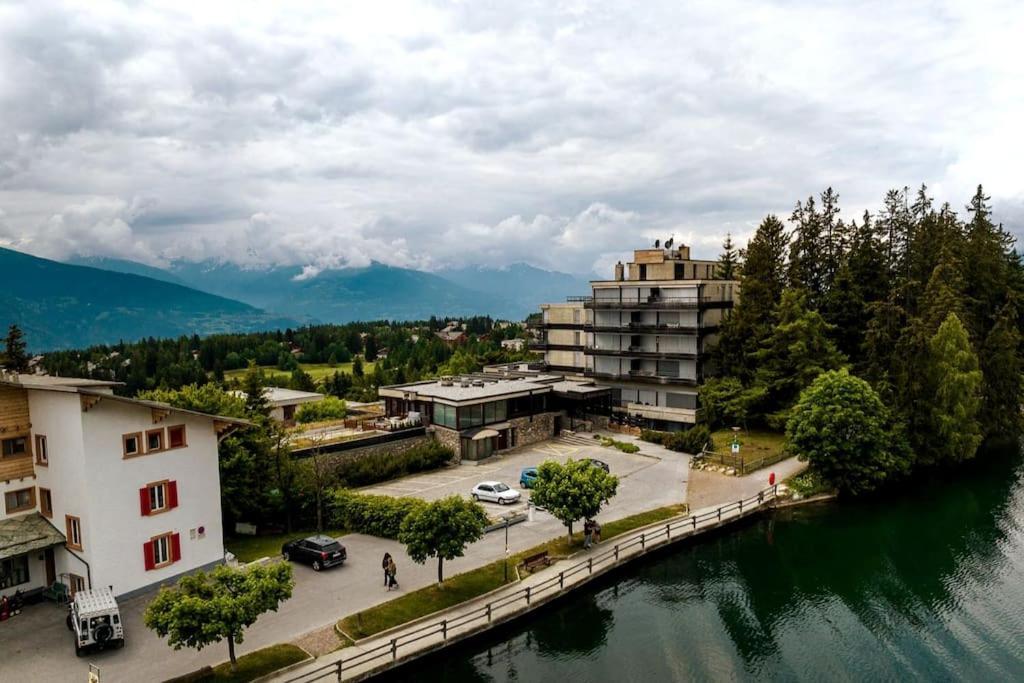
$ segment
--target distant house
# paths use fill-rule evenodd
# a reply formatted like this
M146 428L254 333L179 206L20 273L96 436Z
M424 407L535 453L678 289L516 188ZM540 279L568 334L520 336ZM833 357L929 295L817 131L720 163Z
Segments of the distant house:
M522 351L527 340L521 339L508 339L501 341L501 347L504 349L514 351Z
M384 347L377 350L377 360L381 360L387 358L389 352L388 348Z
M323 400L324 395L319 393L299 391L290 389L274 387L266 387L263 392L270 408L270 417L275 420L287 424L294 424L296 412L301 405ZM235 391L231 394L245 398L247 394L241 391Z
M462 330L446 329L435 333L435 336L449 345L455 345L464 343L467 339L467 335Z

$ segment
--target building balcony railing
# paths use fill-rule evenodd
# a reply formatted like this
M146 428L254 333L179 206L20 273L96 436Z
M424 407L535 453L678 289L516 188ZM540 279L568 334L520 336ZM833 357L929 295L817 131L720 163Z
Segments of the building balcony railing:
M688 309L711 308L731 308L734 303L730 300L723 300L710 297L676 297L660 295L646 295L634 297L625 297L614 299L589 298L584 304L585 308L594 309Z
M586 325L582 322L541 322L537 323L532 323L527 326L530 329L544 330L549 329L572 330L583 330Z
M583 351L585 347L581 344L554 344L540 341L542 342L530 342L528 345L529 350L542 351L552 350L571 351Z
M598 333L624 334L641 333L671 334L682 335L703 335L718 331L719 327L717 324L700 326L645 323L630 322L616 325L589 323L583 326L586 331Z
M673 351L661 351L634 347L630 347L625 349L607 349L588 347L583 351L586 355L642 358L655 359L671 359L694 360L698 358L701 354L693 352Z
M597 379L601 379L625 381L640 381L653 384L692 386L698 386L698 381L690 378L676 377L657 375L650 371L601 372L587 368L583 373L585 377Z

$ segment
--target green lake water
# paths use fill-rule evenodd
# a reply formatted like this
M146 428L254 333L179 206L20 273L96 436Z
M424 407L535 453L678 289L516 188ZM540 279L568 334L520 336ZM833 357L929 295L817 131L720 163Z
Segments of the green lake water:
M1024 460L1016 453L987 453L965 468L936 474L883 499L792 508L759 518L731 530L645 559L520 621L392 672L385 679L451 683L464 681L595 682L720 680L893 681L915 680L1022 681L1024 673Z

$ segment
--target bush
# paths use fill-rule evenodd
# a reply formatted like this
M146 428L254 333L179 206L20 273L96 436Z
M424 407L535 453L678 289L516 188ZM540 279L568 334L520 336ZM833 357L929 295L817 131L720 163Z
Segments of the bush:
M403 521L409 513L424 506L426 502L415 498L395 498L387 496L362 494L344 489L338 489L331 492L328 507L330 526L347 528L351 531L386 538L397 539Z
M333 396L327 396L321 400L304 404L299 409L296 414L296 421L299 423L308 423L341 419L345 417L347 413L347 406L345 401Z
M639 451L639 447L632 443L619 441L611 438L601 437L599 434L594 437L600 439L601 445L605 447L614 447L623 452L628 453L635 453Z
M454 456L452 449L432 440L398 454L388 453L378 453L343 462L336 468L335 475L344 486L353 487L366 486L405 475L441 467L451 460Z
M709 428L704 423L679 432L663 432L652 430L643 430L641 436L642 440L660 444L670 450L692 454L700 453L705 447L709 450L713 450L714 446Z

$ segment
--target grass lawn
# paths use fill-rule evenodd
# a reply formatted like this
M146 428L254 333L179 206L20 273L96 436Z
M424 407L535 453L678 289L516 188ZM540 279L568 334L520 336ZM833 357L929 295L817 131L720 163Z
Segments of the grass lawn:
M274 557L280 555L282 545L289 540L315 535L317 531L308 529L293 532L289 534L281 534L258 536L242 536L230 538L225 541L226 549L234 554L240 562L250 562L265 557ZM343 529L328 529L323 533L332 537L340 537L348 532Z
M338 622L341 631L358 640L485 594L504 585L504 563L500 560L482 567L448 578L441 588L435 584L346 617ZM683 504L656 509L602 525L602 541L646 525L682 514L687 507ZM516 582L514 568L527 557L546 550L551 556L566 556L582 546L582 532L573 535L573 547L569 547L565 535L509 557L509 583Z
M212 674L197 679L197 683L241 683L250 681L287 666L308 658L307 654L299 648L290 644L278 644L249 653L238 658L238 668L236 672L231 671L230 662L226 662L215 667Z
M333 367L325 363L300 363L300 368L311 376L315 381L319 381L338 372L345 374L352 374L352 362L338 363ZM276 377L282 377L287 378L291 375L290 371L282 371L273 366L263 366L263 370L267 378ZM225 371L225 379L229 380L234 378L241 379L246 372L247 368ZM364 373L372 373L375 367L375 362L363 362Z
M782 433L763 430L742 430L734 434L731 429L721 429L712 434L715 451L722 453L729 453L734 436L739 438L740 446L740 455L746 463L752 463L764 459L778 458L782 456L786 436Z

